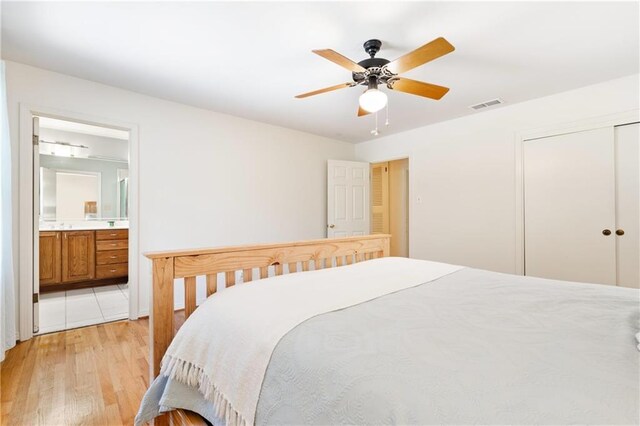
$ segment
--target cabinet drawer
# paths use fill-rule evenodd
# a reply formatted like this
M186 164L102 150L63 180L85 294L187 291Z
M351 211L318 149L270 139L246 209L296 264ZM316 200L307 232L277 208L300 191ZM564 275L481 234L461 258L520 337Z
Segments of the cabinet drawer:
M128 263L120 263L122 264L102 265L97 266L96 271L96 278L100 279L107 278L123 277L128 275Z
M96 241L96 251L117 250L128 249L128 240L108 240Z
M101 240L117 240L128 239L128 229L113 229L111 230L96 230L96 240L100 241Z
M101 251L97 252L96 259L96 265L103 265L123 263L128 263L128 250L124 249L125 250L117 250Z

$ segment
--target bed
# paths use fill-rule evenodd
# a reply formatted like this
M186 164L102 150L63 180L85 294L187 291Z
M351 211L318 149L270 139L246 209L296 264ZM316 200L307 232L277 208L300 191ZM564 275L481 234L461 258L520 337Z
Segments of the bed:
M638 290L507 275L436 262L388 257L390 235L372 235L336 239L146 254L153 262L153 287L150 320L150 384L135 422L140 425L154 418L156 424L210 424L231 426L254 424L564 424L637 424L640 413L640 359L636 337L640 320ZM185 278L185 324L174 334L173 290L176 278ZM196 279L205 276L208 299L196 309Z

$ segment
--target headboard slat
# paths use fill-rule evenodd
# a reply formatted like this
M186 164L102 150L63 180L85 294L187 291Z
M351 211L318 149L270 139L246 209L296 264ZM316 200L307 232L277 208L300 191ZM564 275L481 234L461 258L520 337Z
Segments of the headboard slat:
M206 276L207 288L207 297L217 292L217 274L213 273L215 274L209 274Z
M189 317L196 309L196 277L185 277L184 281L185 303L185 317Z
M234 285L235 285L235 271L227 271L225 274L225 288L228 288Z

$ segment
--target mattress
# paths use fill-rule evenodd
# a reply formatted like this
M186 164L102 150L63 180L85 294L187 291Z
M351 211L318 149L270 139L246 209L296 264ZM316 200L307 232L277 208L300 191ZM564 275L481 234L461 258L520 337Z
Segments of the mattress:
M301 425L352 424L638 424L640 413L640 355L635 337L640 321L640 291L633 289L531 278L465 268L436 279L340 309L316 315L295 326L280 339L274 349L264 376L255 413L255 424ZM142 423L164 410L182 408L197 412L217 426L225 423L196 387L160 375L145 395L136 421ZM387 260L411 267L403 259ZM349 275L349 267L335 269Z

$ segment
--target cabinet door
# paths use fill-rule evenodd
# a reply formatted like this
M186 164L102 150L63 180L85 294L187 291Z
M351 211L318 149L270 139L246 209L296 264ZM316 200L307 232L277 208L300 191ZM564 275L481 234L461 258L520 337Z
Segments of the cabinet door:
M60 232L40 232L39 241L39 267L40 285L49 285L56 284L61 282L61 249Z
M525 249L525 270L527 275L563 280L616 285L615 186L614 135L611 127L525 141L524 146L524 161Z
M62 282L68 282L90 280L95 278L95 231L68 231L62 233Z

